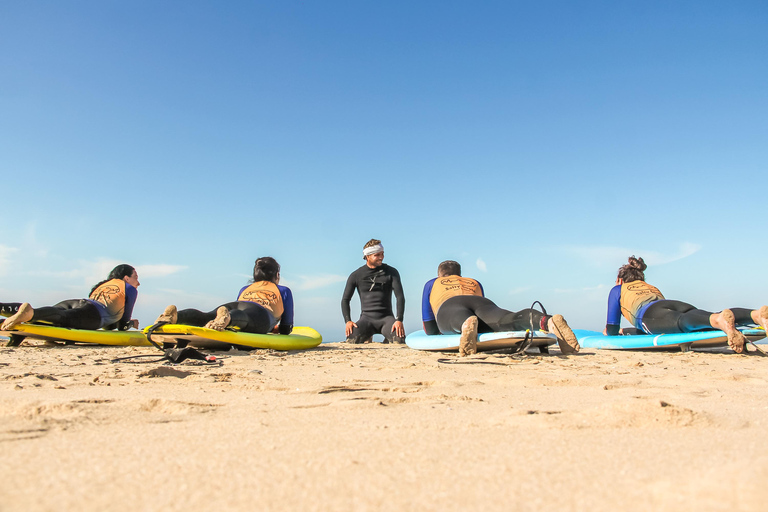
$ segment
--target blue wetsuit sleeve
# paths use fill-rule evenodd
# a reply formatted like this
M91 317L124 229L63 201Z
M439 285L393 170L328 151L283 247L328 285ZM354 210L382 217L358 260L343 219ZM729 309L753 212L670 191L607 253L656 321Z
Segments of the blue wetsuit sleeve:
M251 285L246 285L242 287L238 293L236 299L234 300L238 301L240 296L244 290L249 286Z
M606 332L610 335L617 335L619 332L619 328L621 320L621 308L620 303L621 285L616 285L611 290L609 294L607 310L607 315Z
M436 335L441 334L437 325L436 318L431 306L430 299L431 293L436 277L425 284L422 297L422 310L423 328L426 334L431 335Z
M483 297L485 297L484 290L483 286L482 285L479 281L475 280L480 288L482 298Z
M131 319L132 314L138 294L137 289L126 282L125 295L125 302L124 313L118 324L118 329L122 330L126 329Z
M278 329L280 334L288 334L292 331L294 320L294 303L291 290L286 287L278 285L283 303L284 311L280 319L280 323Z
M422 298L422 319L424 322L436 320L435 315L433 311L429 300L434 283L437 278L433 278L425 284L423 291Z

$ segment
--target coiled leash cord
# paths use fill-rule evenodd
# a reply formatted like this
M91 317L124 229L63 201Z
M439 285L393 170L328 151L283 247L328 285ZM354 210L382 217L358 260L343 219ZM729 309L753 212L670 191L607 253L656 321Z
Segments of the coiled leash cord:
M158 322L150 327L147 331L146 336L147 340L155 347L165 354L159 357L151 355L137 355L114 359L110 362L125 362L131 359L149 357L154 357L154 359L147 361L141 361L141 363L152 363L167 360L173 364L177 364L188 359L205 361L204 363L221 365L221 361L217 360L216 356L206 354L190 347L163 348L156 342L152 339L152 335L156 329L163 325L168 324L168 322Z

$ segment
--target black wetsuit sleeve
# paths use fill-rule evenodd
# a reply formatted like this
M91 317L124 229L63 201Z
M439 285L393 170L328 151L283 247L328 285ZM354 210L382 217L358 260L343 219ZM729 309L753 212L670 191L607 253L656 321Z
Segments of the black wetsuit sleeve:
M341 307L342 313L345 323L351 321L351 308L350 303L355 290L356 284L356 271L349 275L342 297L341 302Z
M401 281L399 273L396 269L392 268L392 273L393 281L392 285L394 294L397 302L396 310L397 312L395 316L396 320L402 322L404 317L405 303L405 298Z

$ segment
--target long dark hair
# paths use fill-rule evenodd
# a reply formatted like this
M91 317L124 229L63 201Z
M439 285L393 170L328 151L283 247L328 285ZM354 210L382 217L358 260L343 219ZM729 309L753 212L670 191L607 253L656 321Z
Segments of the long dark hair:
M130 265L126 264L121 264L112 269L107 278L94 285L89 294L89 296L100 286L105 283L113 279L121 279L132 276L136 269Z
M266 281L276 282L277 275L280 271L280 266L274 258L270 257L260 257L255 262L253 273L253 282Z
M640 280L641 281L645 281L644 271L647 267L642 258L638 258L633 255L628 258L628 263L620 267L618 274L618 278L622 279L626 283Z

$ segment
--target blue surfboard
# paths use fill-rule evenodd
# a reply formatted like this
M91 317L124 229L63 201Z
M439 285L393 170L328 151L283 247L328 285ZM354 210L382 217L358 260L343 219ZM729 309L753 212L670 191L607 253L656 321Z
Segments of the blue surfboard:
M439 351L458 351L460 342L460 334L438 335L427 335L422 329L408 334L405 341L410 348L418 350ZM516 347L526 339L526 331L510 331L494 333L483 333L478 336L477 351L485 351ZM535 331L529 336L531 340L531 346L546 346L556 343L557 339L555 335L541 331Z
M658 349L680 348L682 349L727 346L727 336L723 331L715 330L690 333L680 333L649 335L627 335L607 336L595 331L575 329L573 333L577 336L580 346L585 348L621 350ZM765 340L766 332L761 329L747 329L742 331L747 339L751 341Z

